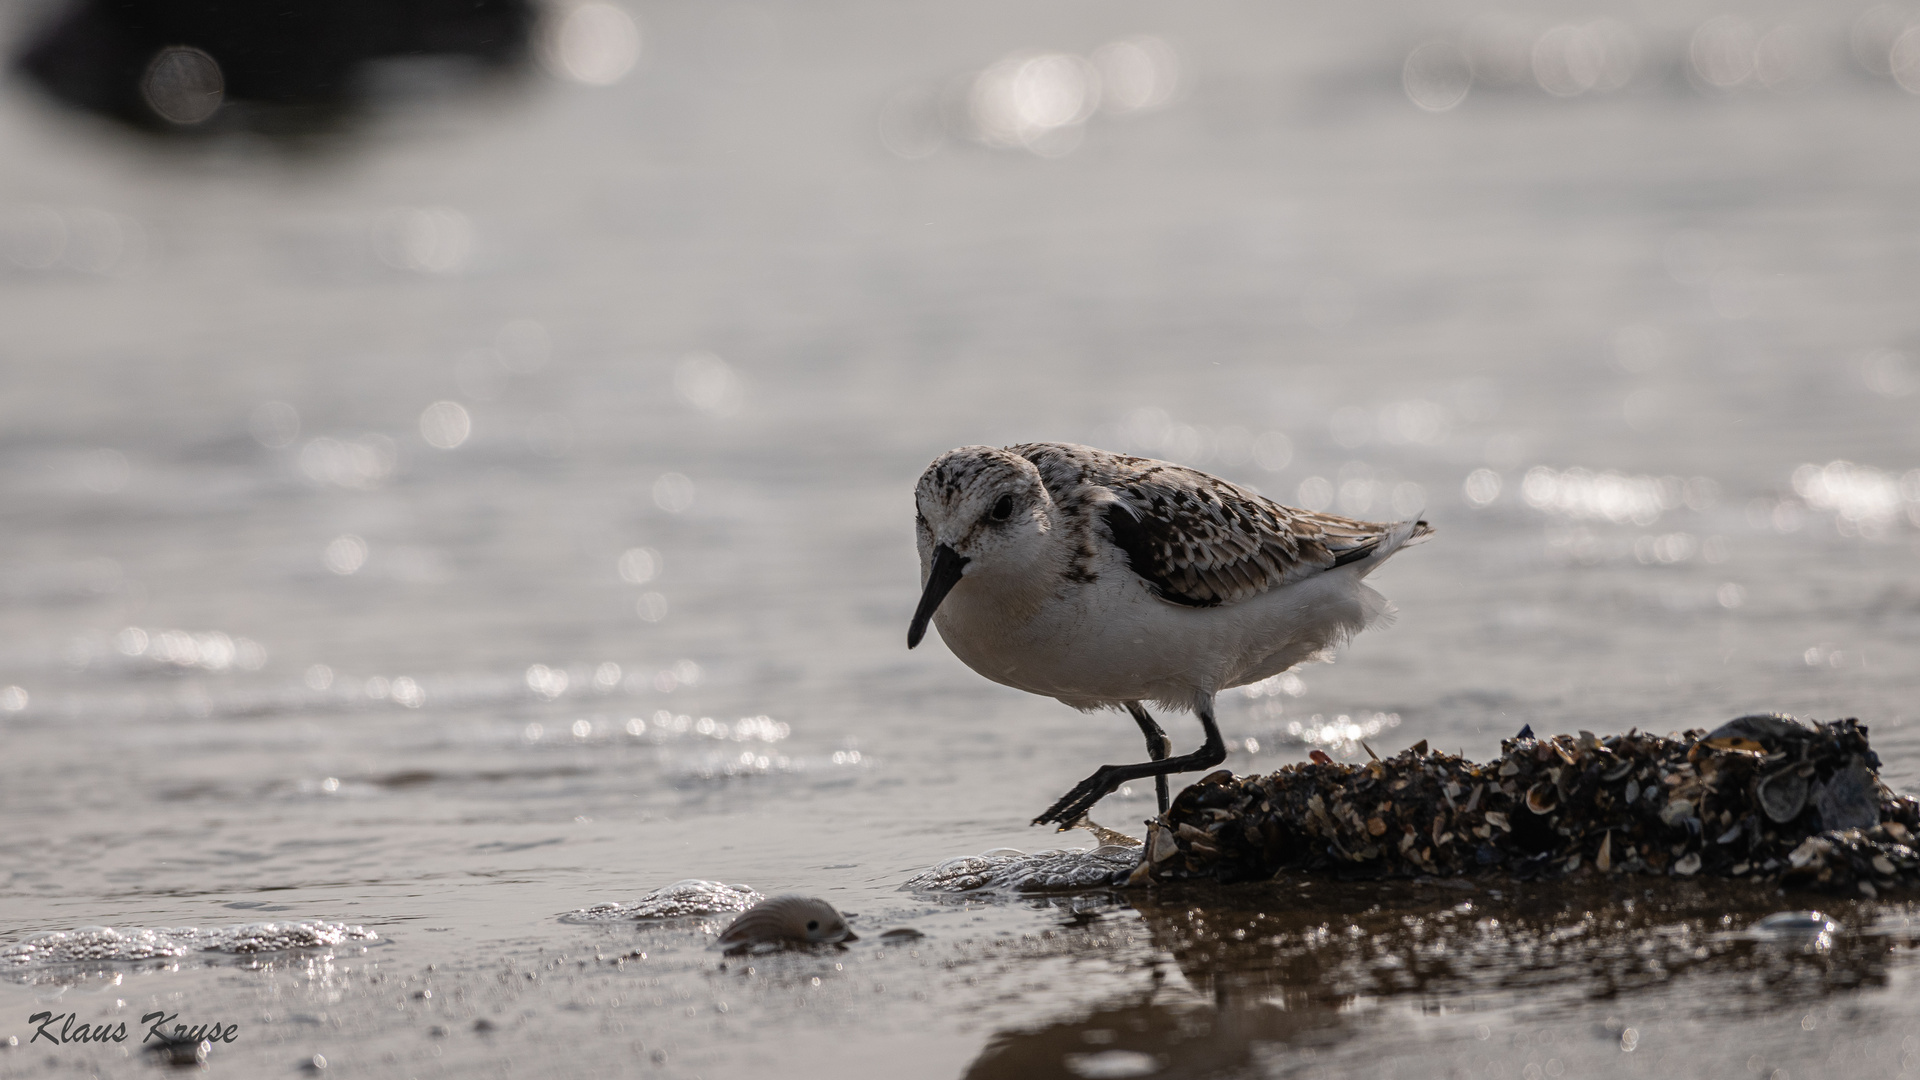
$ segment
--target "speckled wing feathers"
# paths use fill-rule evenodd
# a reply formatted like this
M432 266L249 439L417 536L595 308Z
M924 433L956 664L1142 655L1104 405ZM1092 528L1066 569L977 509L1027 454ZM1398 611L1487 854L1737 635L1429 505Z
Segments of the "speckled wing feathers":
M1095 529L1096 518L1127 557L1131 567L1163 600L1187 606L1208 607L1237 602L1371 554L1394 527L1286 507L1203 472L1167 463L1065 444L1037 443L1012 446L1006 449L1033 462L1049 492L1072 527ZM1422 522L1413 539L1431 532Z

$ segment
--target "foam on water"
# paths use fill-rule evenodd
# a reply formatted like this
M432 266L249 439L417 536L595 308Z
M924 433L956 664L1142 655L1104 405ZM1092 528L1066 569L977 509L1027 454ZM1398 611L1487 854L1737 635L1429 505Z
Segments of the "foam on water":
M315 921L309 922L256 923L214 928L119 928L100 926L83 927L71 931L39 933L0 948L0 965L14 968L67 963L140 960L184 956L199 952L249 954L338 945L351 941L378 941L378 935L360 926Z
M930 892L968 892L986 890L1023 892L1098 888L1112 884L1116 875L1131 872L1140 859L1140 848L1117 845L1105 845L1090 849L1055 849L1029 853L1010 848L994 849L978 855L950 859L908 880L901 887L903 891Z
M649 893L629 904L605 903L579 909L562 916L564 922L595 922L677 918L743 911L764 899L764 895L748 886L697 879L684 879Z

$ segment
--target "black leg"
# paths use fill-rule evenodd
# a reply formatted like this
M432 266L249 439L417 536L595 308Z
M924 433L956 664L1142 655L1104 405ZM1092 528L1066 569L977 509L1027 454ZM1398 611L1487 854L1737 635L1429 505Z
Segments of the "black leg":
M1133 780L1212 768L1226 759L1227 752L1213 715L1211 697L1200 703L1196 711L1207 737L1203 747L1191 754L1132 765L1105 765L1083 781L1031 823L1035 824L1056 823L1063 829L1068 828L1102 798L1123 783Z
M1171 744L1165 733L1139 702L1128 702L1127 708L1139 726L1145 738L1150 758L1155 761L1164 760L1171 752ZM1155 776L1158 811L1163 816L1170 806L1168 781L1165 775Z

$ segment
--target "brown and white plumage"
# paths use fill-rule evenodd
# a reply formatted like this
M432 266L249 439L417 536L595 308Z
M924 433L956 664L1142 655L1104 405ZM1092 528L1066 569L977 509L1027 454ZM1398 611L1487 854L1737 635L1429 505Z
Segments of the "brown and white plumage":
M1153 749L1165 740L1140 705L1148 701L1195 711L1208 731L1208 748L1180 760L1183 770L1215 764L1224 755L1211 716L1215 693L1277 674L1382 619L1391 607L1362 580L1397 550L1432 534L1426 521L1366 522L1287 507L1196 469L1071 444L1031 443L999 448L976 446L951 450L929 465L915 492L924 592L908 640L915 645L929 620L956 655L988 678L1082 708L1123 707L1133 712ZM1105 790L1088 798L1078 789L1042 819L1090 806ZM1137 771L1145 766L1108 766L1107 770Z
M1210 474L1170 463L1063 444L1035 443L1007 448L1034 463L1044 484L1057 503L1092 485L1112 492L1115 498L1102 515L1110 539L1128 555L1130 567L1167 601L1193 607L1210 607L1237 602L1371 554L1395 527L1287 507ZM1432 531L1420 521L1406 542L1417 542Z

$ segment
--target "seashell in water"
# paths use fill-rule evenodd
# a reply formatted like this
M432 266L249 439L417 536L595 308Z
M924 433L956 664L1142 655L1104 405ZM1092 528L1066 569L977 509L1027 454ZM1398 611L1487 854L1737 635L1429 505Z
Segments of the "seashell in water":
M762 945L806 945L836 943L858 940L848 927L843 917L826 901L794 894L771 897L741 914L718 938L718 943L730 951Z
M1808 781L1795 769L1790 767L1761 778L1756 784L1756 795L1770 821L1783 825L1798 816L1804 807L1808 796Z
M1536 814L1543 815L1550 813L1557 808L1557 795L1552 784L1543 782L1536 784L1528 790L1525 801L1529 810Z

